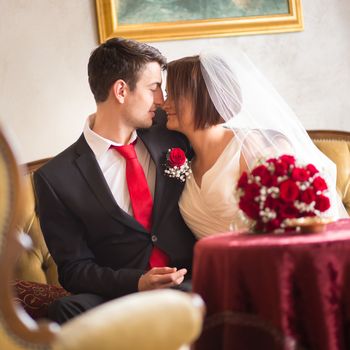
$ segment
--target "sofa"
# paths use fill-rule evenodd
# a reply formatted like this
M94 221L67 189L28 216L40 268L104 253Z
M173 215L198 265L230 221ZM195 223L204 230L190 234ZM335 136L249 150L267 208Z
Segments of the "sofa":
M50 159L43 159L26 164L22 167L25 174L25 203L24 210L22 214L21 229L31 237L33 244L32 249L23 253L19 259L16 268L16 278L14 284L18 294L19 300L33 318L45 317L48 304L56 298L67 294L67 292L60 287L58 280L56 266L46 246L40 227L39 219L35 211L35 198L33 188L33 181L32 176L34 171L47 162ZM318 148L330 158L337 166L337 185L339 193L346 209L350 214L350 132L335 131L327 130L310 130L308 133ZM40 283L38 284L26 282L28 281Z
M315 144L323 153L335 163L337 167L337 189L344 206L350 216L350 132L343 131L323 130L309 130L308 133Z

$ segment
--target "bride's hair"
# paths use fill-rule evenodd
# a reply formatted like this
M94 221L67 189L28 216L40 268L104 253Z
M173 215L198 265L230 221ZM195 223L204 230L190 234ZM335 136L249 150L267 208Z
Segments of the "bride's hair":
M181 118L181 100L186 99L190 102L195 122L194 125L196 129L203 129L209 126L216 125L223 122L223 120L214 105L210 97L202 74L199 56L194 56L186 57L170 62L167 66L167 94L169 99L174 102L177 115L178 114Z

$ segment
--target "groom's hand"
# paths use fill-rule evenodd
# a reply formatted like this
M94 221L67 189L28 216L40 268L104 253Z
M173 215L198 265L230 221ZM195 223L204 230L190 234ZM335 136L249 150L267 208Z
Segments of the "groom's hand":
M184 269L177 270L177 268L163 267L157 267L153 268L146 273L140 277L138 284L138 290L143 291L157 289L166 288L179 285L183 282L185 274L187 273L187 270L183 268Z

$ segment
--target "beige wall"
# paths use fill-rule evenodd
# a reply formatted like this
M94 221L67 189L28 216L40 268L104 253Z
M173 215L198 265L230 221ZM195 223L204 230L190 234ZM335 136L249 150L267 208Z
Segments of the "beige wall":
M89 54L97 44L97 33L94 4L94 0L0 0L0 121L10 127L18 140L22 162L54 155L72 143L80 135L86 116L94 110L94 102L88 88L86 74L86 66ZM255 63L273 83L298 115L306 128L324 128L350 131L350 119L347 114L350 107L350 2L346 0L303 0L305 28L304 32L295 33L165 42L153 43L170 59L199 52L201 48L214 46L229 47L240 47L245 50Z

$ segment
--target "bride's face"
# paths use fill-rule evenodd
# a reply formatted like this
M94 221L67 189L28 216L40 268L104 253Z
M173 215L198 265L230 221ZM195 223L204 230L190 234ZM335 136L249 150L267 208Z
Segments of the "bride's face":
M192 104L190 100L186 98L182 97L179 102L179 110L177 114L174 101L169 95L166 101L163 106L163 108L167 114L167 123L166 125L168 129L184 133L194 129L194 117L192 111Z

